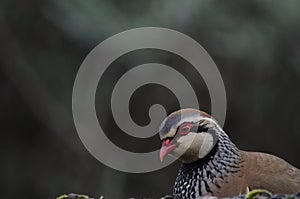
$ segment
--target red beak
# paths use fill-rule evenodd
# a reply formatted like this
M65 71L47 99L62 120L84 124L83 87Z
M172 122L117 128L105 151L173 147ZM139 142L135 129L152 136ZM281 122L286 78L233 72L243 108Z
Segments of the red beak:
M160 150L160 160L163 161L164 157L176 148L178 144L177 143L173 144L169 143L172 142L168 139L164 141L163 140L162 146Z

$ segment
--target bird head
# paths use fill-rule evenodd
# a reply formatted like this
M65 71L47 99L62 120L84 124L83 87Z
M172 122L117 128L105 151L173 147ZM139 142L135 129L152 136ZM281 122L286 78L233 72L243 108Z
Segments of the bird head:
M204 112L194 109L184 109L174 112L164 119L159 129L160 138L162 142L162 146L160 150L160 156L161 162L167 154L171 155L176 158L178 158L185 163L190 163L205 157L212 150L216 144L218 140L219 134L222 130L214 119L208 114Z

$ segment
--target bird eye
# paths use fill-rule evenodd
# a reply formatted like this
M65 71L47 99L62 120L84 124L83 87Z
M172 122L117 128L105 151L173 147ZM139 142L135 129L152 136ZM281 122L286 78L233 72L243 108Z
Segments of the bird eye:
M180 127L179 132L181 135L185 135L185 134L189 133L190 130L192 125L190 124L184 124Z

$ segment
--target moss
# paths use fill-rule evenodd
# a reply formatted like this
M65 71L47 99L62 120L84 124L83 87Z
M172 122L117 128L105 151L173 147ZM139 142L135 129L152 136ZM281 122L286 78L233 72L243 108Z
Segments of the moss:
M257 190L253 190L249 192L246 196L246 199L255 199L259 197L263 197L270 198L272 197L272 193L266 190L262 189L255 189Z
M65 199L69 197L65 194L63 195L62 195L56 198L57 199Z
M222 198L225 199L300 199L300 193L294 194L274 194L274 195L270 192L266 190L262 189L255 189L257 190L253 190L247 194L229 198ZM71 193L67 195L65 194L58 197L55 199L94 199L96 198L92 198L85 195L79 195ZM167 195L166 196L159 198L162 199L171 199L174 197ZM216 199L216 197L202 197L204 198L208 198L212 199L212 198ZM99 197L96 199L103 199L103 196ZM130 199L135 199L133 198L132 198Z
M80 195L71 193L71 194L66 195L66 194L60 196L55 199L93 199L86 195Z

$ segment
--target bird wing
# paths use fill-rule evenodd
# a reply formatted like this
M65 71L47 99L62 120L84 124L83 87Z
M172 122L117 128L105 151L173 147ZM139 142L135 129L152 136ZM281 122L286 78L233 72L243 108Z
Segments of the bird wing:
M300 170L288 163L282 159L270 154L257 152L244 152L243 150L242 154L245 164L244 169L244 173L245 179L248 185L253 189L266 189L274 193L295 193L300 191Z

